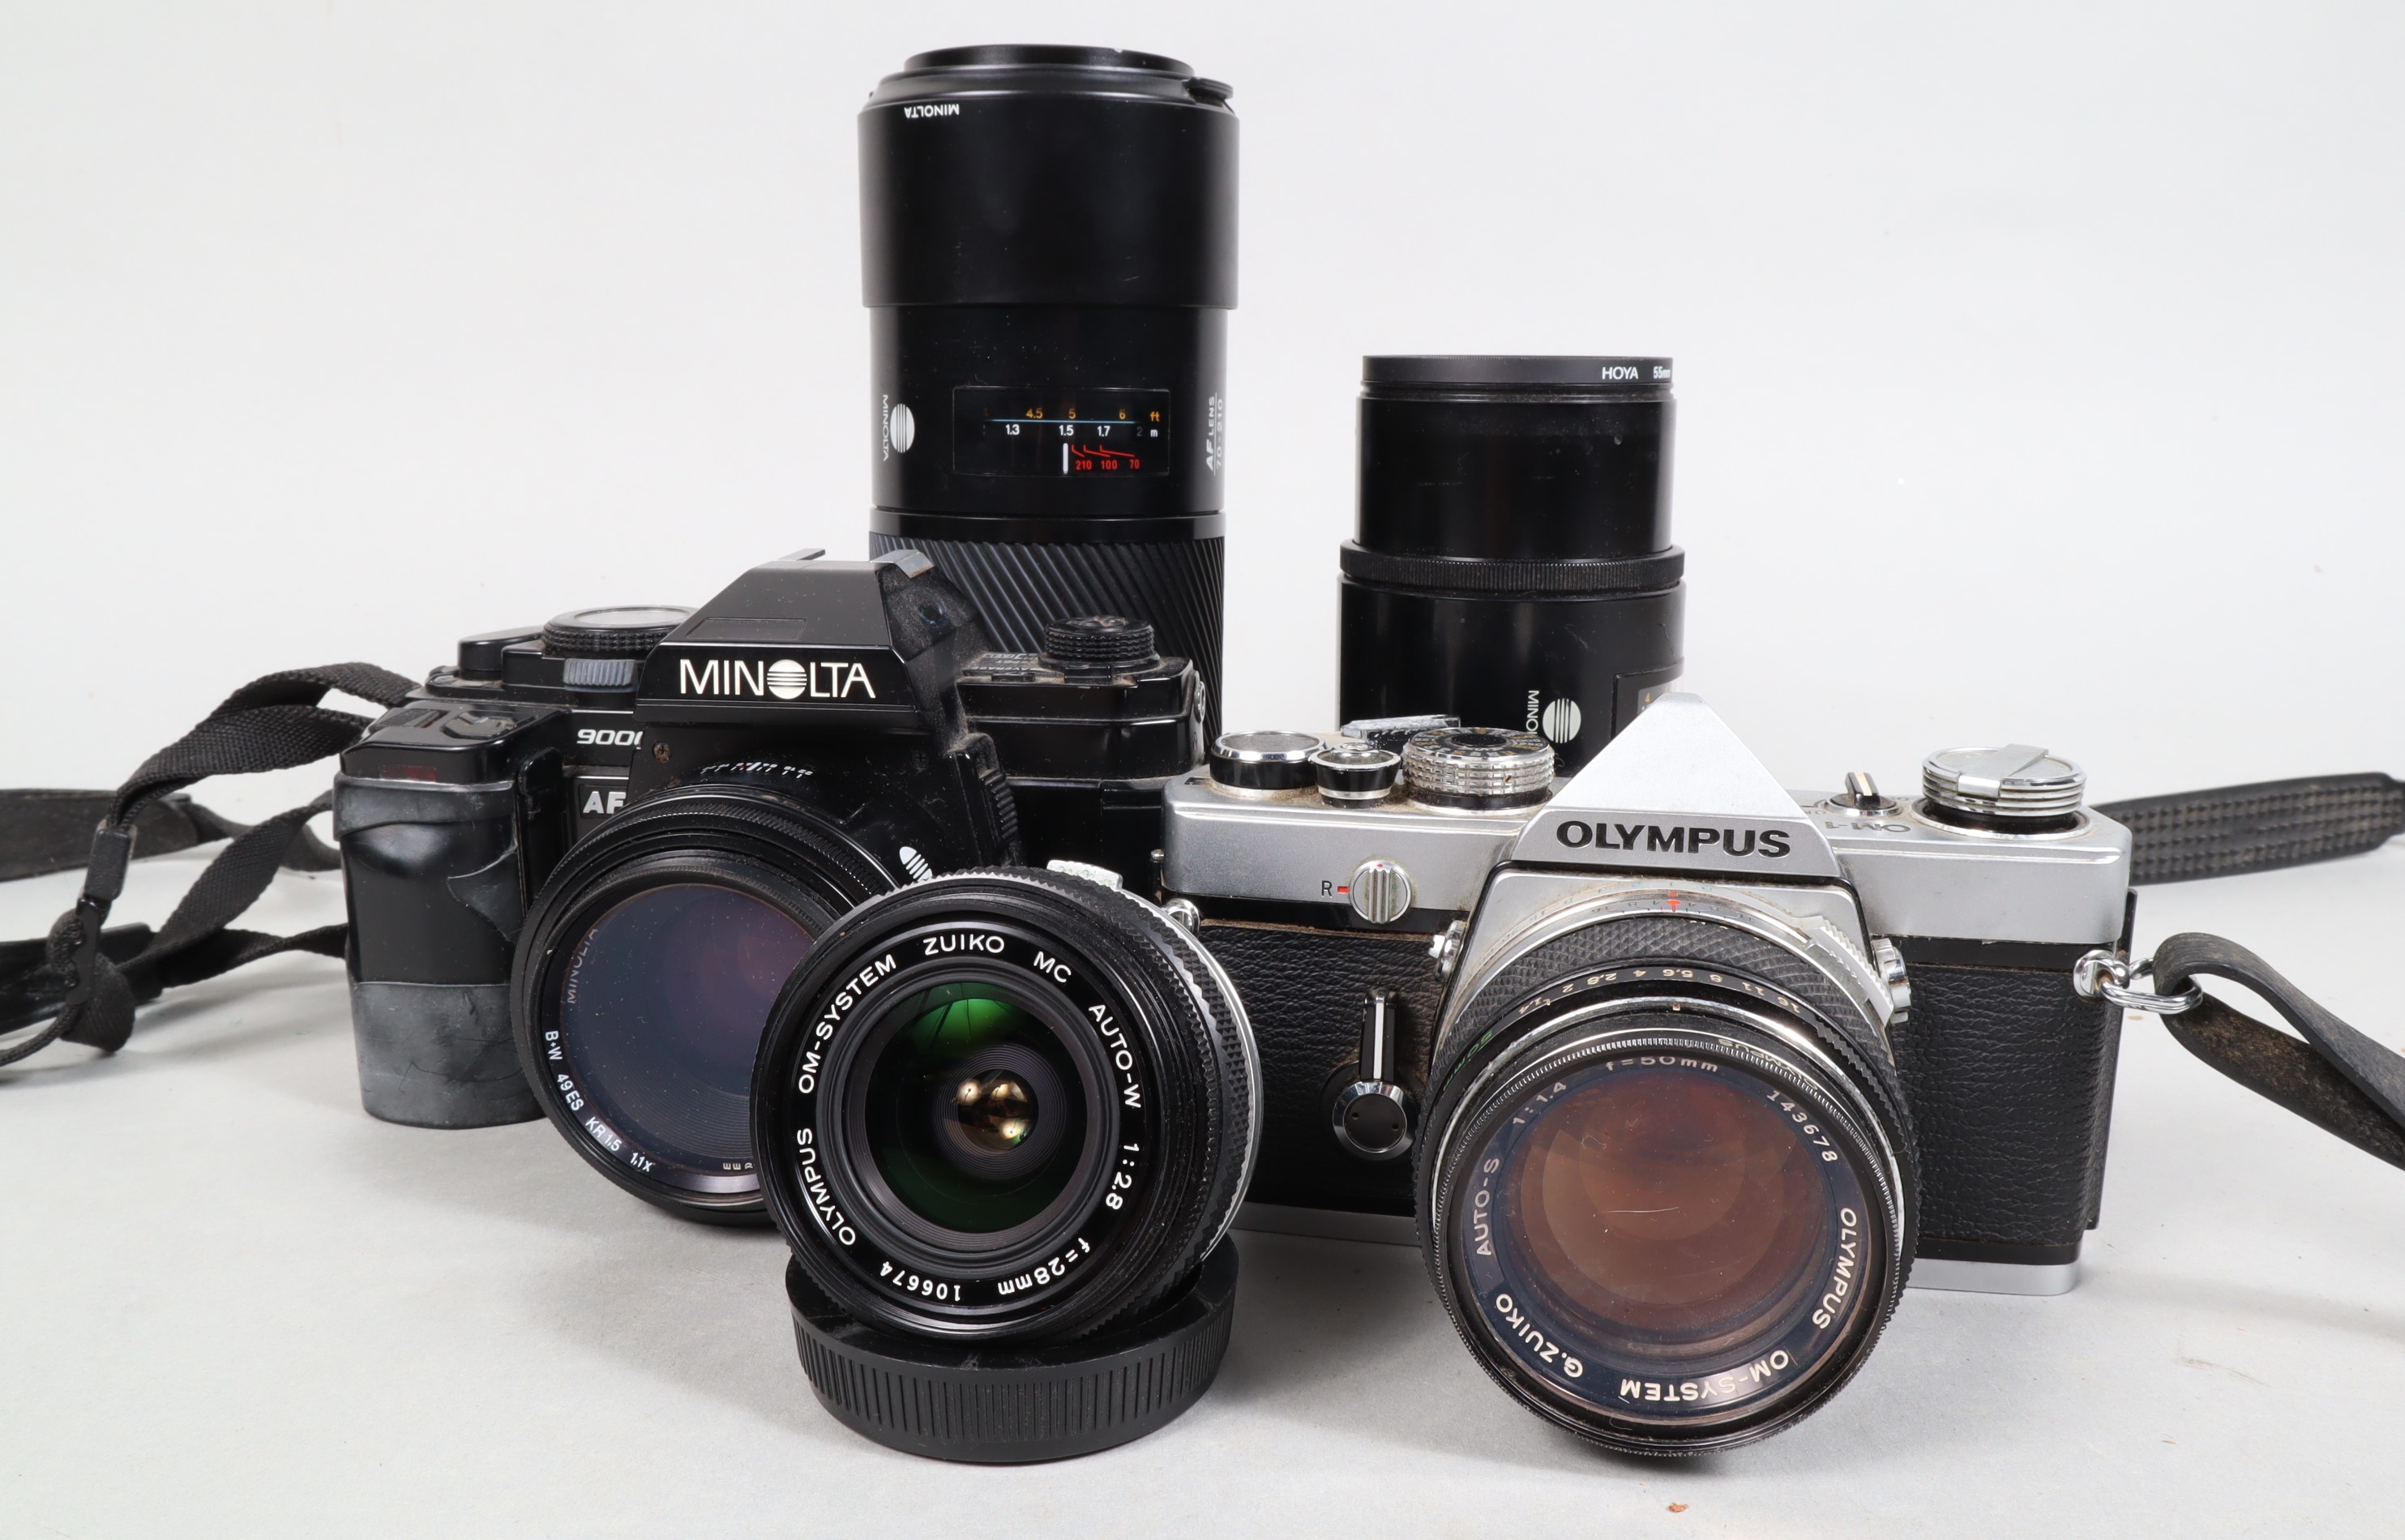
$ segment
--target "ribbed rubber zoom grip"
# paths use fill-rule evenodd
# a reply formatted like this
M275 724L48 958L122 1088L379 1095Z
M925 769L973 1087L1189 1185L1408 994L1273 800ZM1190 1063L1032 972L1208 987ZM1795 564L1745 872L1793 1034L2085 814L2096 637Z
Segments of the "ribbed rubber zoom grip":
M801 1360L814 1390L830 1414L878 1443L910 1453L976 1463L1022 1463L1071 1457L1118 1446L1160 1428L1189 1407L1211 1385L1230 1340L1238 1266L1233 1241L1223 1239L1191 1284L1167 1305L1133 1324L1063 1344L1017 1346L918 1338L877 1330L842 1314L795 1264L788 1263L787 1284Z
M2356 775L2303 777L2137 799L2100 805L2096 810L2130 827L2134 836L2133 883L2140 885L2190 880L2282 868L2368 852L2405 831L2405 784L2381 772Z
M1009 651L1038 652L1044 646L1046 623L1077 616L1115 614L1151 624L1160 654L1192 659L1209 687L1205 741L1215 741L1220 730L1224 561L1221 537L1152 542L1057 543L963 540L871 532L871 556L904 549L919 549L977 603L998 647Z

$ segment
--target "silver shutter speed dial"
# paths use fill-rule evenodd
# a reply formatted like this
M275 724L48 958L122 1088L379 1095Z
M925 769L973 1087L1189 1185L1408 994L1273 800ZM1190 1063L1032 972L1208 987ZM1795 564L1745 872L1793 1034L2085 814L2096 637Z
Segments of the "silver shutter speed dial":
M1427 805L1473 811L1496 811L1540 805L1549 793L1554 764L1554 747L1537 734L1505 729L1461 727L1423 731L1413 735L1403 749L1401 772L1411 798Z
M1361 918L1375 924L1388 924L1403 917L1411 908L1414 889L1409 874L1399 863L1382 858L1372 858L1360 863L1352 874L1347 895L1351 906Z

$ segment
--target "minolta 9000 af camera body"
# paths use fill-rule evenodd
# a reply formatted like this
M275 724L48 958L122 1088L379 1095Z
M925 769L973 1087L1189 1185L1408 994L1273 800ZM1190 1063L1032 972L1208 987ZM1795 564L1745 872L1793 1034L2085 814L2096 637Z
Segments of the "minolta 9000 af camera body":
M2092 947L2126 947L2131 840L2122 827L2081 806L2078 769L2034 749L1960 750L1930 758L1922 798L1900 804L1859 776L1839 795L1790 794L1695 696L1659 700L1571 781L1553 782L1547 745L1526 732L1420 730L1400 751L1301 735L1234 735L1169 794L1164 876L1242 993L1259 1043L1267 1099L1254 1222L1361 1235L1413 1217L1442 1297L1482 1363L1515 1394L1574 1431L1627 1449L1669 1452L1748 1442L1801 1416L1851 1374L1914 1266L1990 1288L2044 1294L2067 1289L2100 1197L2118 1027L2116 1008L2074 995L2072 964Z
M1032 856L1150 869L1162 786L1198 760L1203 693L1190 663L1156 655L1146 625L1112 617L1070 618L1050 627L1043 654L996 653L975 607L915 552L859 563L798 556L755 566L703 608L576 611L542 627L478 637L345 755L334 804L353 909L354 1015L369 1110L394 1120L457 1127L548 1113L596 1167L645 1197L704 1218L760 1212L745 1113L751 1065L770 1000L829 922L864 899L945 871Z

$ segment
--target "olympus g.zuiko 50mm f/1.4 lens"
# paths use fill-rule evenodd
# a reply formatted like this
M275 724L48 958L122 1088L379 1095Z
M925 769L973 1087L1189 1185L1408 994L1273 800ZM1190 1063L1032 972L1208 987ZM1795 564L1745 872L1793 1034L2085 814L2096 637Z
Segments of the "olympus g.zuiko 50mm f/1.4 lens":
M1432 1056L1432 1104L1416 1201L1422 1244L1441 1301L1483 1367L1525 1406L1582 1436L1630 1453L1689 1454L1751 1442L1796 1422L1849 1380L1879 1336L1909 1269L1917 1168L1905 1099L1868 1005L1815 967L1743 905L1667 892L1590 900L1533 926L1526 949L1507 948L1468 981Z
M1221 660L1225 328L1235 296L1236 122L1224 87L1170 58L1108 49L1049 46L960 48L918 55L878 86L860 117L864 297L872 313L873 554L909 546L928 553L977 604L1003 647L1036 652L1045 623L1066 615L1117 613L1152 623L1163 652L1193 658L1210 689L1211 732L1217 734Z
M1340 713L1347 721L1433 713L1541 733L1555 745L1562 774L1573 774L1681 672L1683 553L1669 543L1673 408L1670 361L1662 357L1368 357L1359 410L1358 537L1342 549Z

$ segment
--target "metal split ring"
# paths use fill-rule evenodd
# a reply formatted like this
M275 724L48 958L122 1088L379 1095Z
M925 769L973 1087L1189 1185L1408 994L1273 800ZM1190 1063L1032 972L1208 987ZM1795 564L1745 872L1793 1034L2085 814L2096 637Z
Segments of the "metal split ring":
M2193 1008L2204 998L2201 987L2192 983L2176 994L2163 995L2133 985L2153 979L2152 959L2134 965L2108 949L2095 949L2081 956L2072 971L2074 992L2084 1000L2103 999L2130 1011L2146 1012L2160 1016L2176 1015Z

